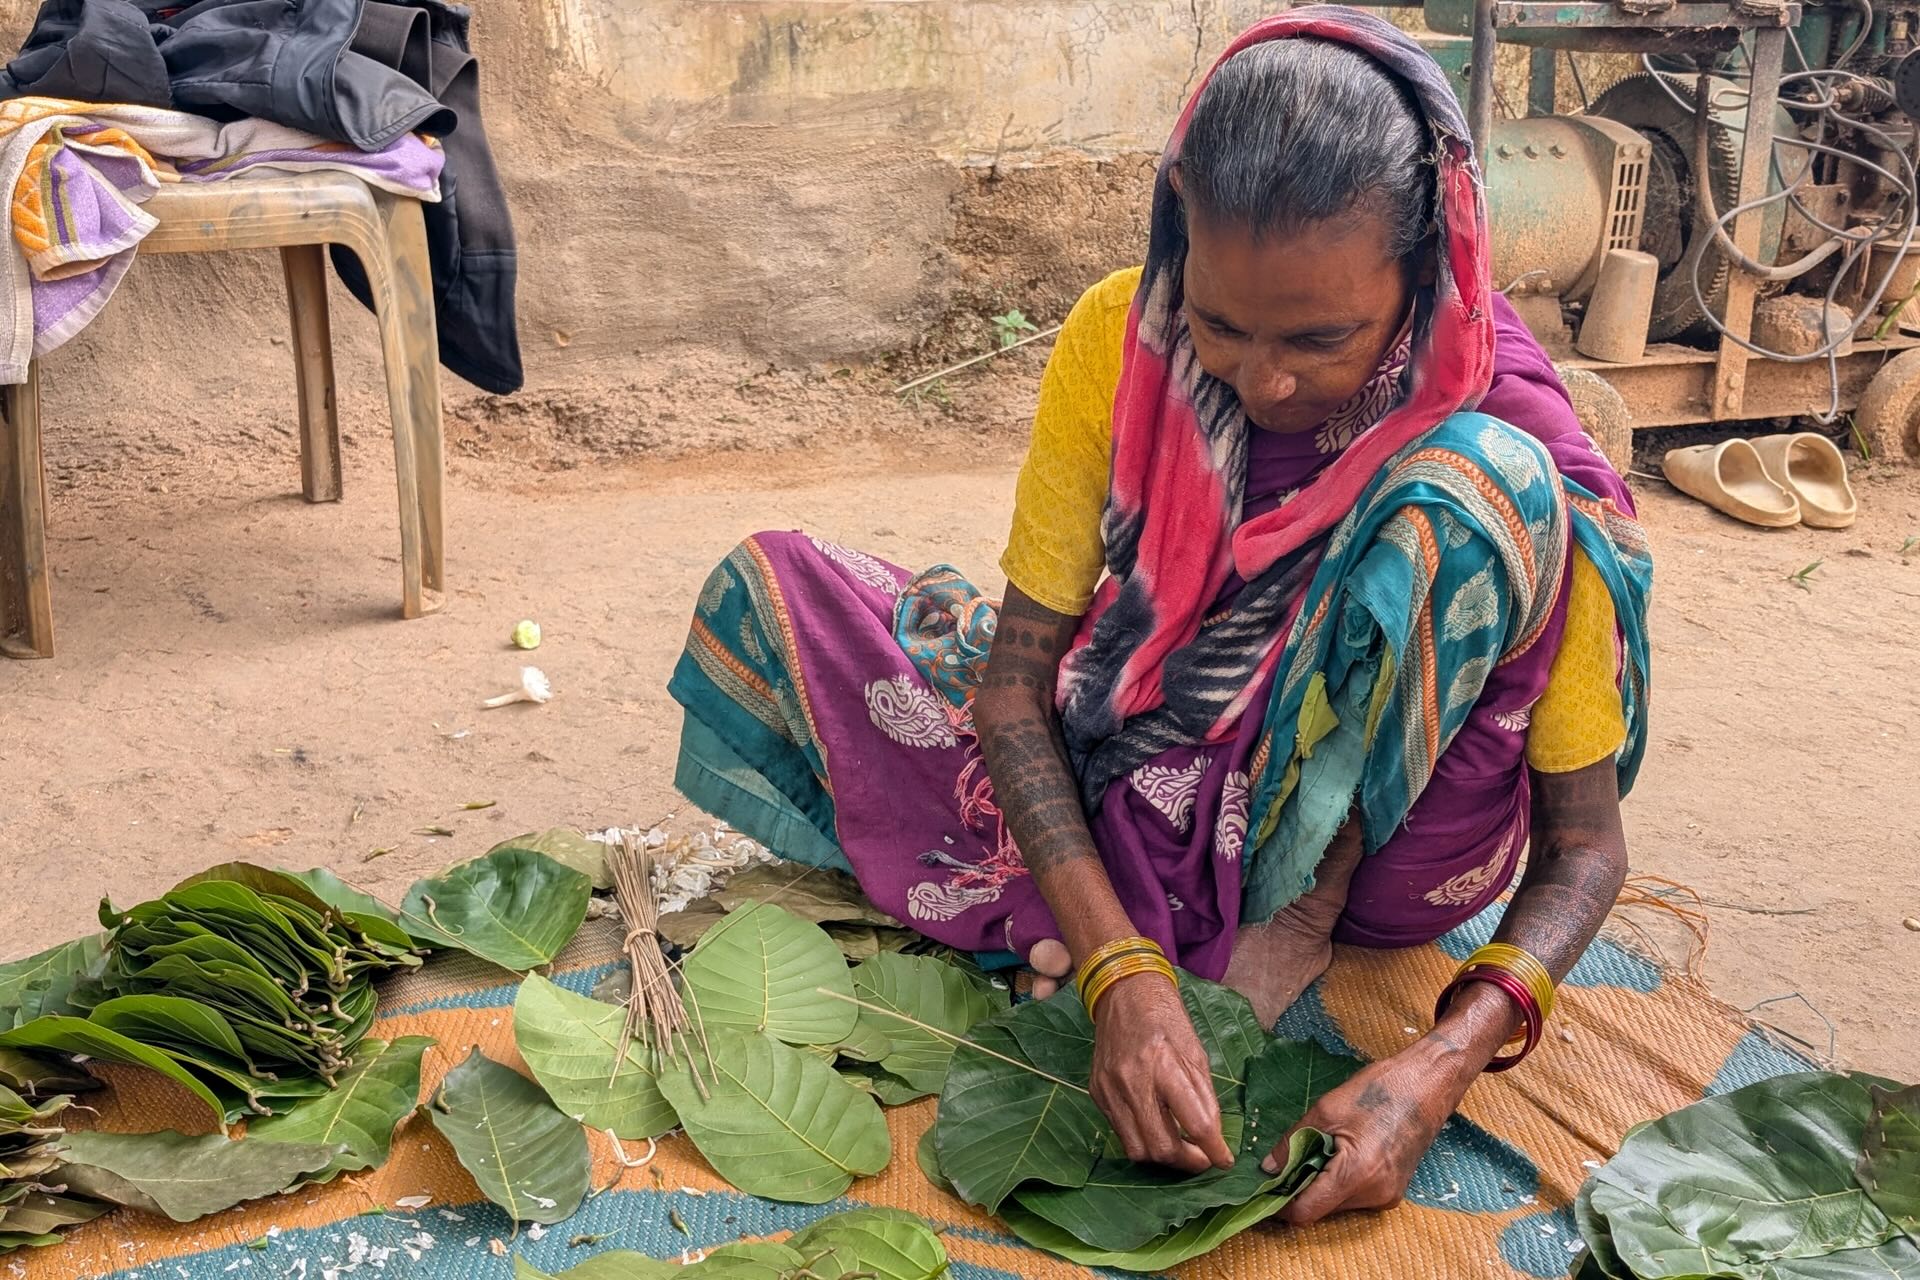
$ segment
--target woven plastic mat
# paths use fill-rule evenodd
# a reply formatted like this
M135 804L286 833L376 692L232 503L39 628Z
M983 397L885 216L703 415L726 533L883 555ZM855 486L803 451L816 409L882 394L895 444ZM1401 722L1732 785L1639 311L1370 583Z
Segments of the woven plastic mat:
M542 1270L562 1271L603 1250L626 1249L675 1260L738 1238L776 1237L843 1208L878 1205L912 1211L944 1230L956 1280L1077 1280L1097 1273L1025 1248L994 1220L932 1188L919 1172L913 1151L935 1114L932 1100L888 1111L895 1158L883 1174L856 1182L844 1200L824 1206L785 1206L739 1194L717 1177L685 1138L665 1139L645 1167L623 1168L605 1135L592 1135L595 1193L572 1220L540 1232L514 1228L479 1192L424 1116L402 1126L385 1167L180 1225L124 1210L70 1232L62 1244L0 1260L6 1280L238 1280L510 1279L514 1252ZM1569 1203L1593 1165L1609 1156L1628 1127L1698 1100L1810 1064L1768 1042L1702 988L1605 939L1596 943L1563 987L1552 1029L1523 1069L1481 1079L1419 1169L1405 1204L1386 1213L1349 1215L1305 1229L1258 1227L1172 1273L1183 1278L1371 1280L1381 1277L1564 1277L1578 1242ZM1393 953L1341 949L1330 972L1279 1024L1280 1034L1379 1059L1424 1033L1435 995L1459 960L1489 936L1499 908L1428 946ZM490 1057L524 1070L511 1034L515 976L463 958L444 958L384 989L375 1035L429 1034L439 1042L425 1057L426 1094L476 1044ZM84 1099L100 1109L87 1126L123 1131L210 1128L206 1112L157 1076L108 1068L113 1088ZM550 971L555 981L585 995L615 967L619 938L610 922L590 922ZM396 1208L400 1199L432 1197L421 1209Z

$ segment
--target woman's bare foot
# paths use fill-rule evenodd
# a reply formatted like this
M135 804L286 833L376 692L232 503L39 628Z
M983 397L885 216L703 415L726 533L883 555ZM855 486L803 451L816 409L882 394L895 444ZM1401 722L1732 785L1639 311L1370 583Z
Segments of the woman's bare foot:
M1337 833L1316 873L1315 888L1264 923L1241 926L1223 982L1248 998L1262 1026L1269 1028L1328 967L1332 958L1331 934L1344 908L1351 879L1363 853L1358 822L1351 820Z
M1030 950L1028 962L1036 975L1032 990L1033 997L1038 1000L1048 999L1059 990L1063 980L1072 972L1072 958L1064 944L1054 939L1043 939Z

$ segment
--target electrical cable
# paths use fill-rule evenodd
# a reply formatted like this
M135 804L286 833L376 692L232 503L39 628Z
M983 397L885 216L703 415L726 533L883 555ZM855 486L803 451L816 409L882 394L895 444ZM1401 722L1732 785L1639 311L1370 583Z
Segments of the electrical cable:
M1717 247L1737 268L1771 282L1796 278L1839 253L1843 254L1824 296L1823 335L1839 289L1862 259L1903 231L1897 251L1860 309L1863 316L1875 312L1920 230L1920 177L1909 149L1880 128L1839 111L1838 94L1821 81L1864 82L1869 78L1841 67L1863 44L1872 22L1871 0L1852 0L1864 17L1862 33L1834 67L1799 71L1781 77L1780 87L1809 82L1826 91L1820 101L1778 99L1786 110L1811 113L1815 139L1773 134L1770 163L1783 188L1720 214L1714 207L1705 154L1712 106L1751 97L1739 86L1723 86L1721 97L1709 98L1710 85L1702 72L1693 104L1686 101L1646 54L1641 63L1662 92L1695 118L1695 197ZM1828 155L1886 179L1895 189L1895 197L1878 220L1852 228L1837 228L1814 215L1797 196L1815 170L1815 155ZM1727 229L1740 215L1783 201L1832 238L1786 267L1769 267L1749 259L1733 242ZM1839 417L1838 350L1853 338L1853 326L1827 340L1819 349L1799 356L1782 353L1731 333L1707 302L1700 275L1706 253L1694 255L1688 278L1694 301L1709 324L1723 337L1753 354L1782 363L1801 364L1825 360L1831 389L1828 410L1811 415L1825 426ZM1898 174L1861 155L1825 143L1829 127L1836 124L1878 142L1902 167ZM1792 180L1786 178L1779 152L1783 145L1808 152L1807 163ZM1729 134L1744 134L1745 128L1722 124Z

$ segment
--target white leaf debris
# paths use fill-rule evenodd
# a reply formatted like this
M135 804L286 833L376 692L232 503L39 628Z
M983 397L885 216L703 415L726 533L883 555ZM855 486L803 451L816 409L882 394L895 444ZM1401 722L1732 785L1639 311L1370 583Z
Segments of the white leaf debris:
M472 1248L480 1245L482 1238L479 1236L474 1236L467 1239L465 1242L466 1247Z
M1451 1182L1449 1191L1445 1194L1438 1197L1436 1203L1444 1203L1456 1200L1460 1197L1460 1185L1456 1182Z
M721 825L686 837L669 837L664 830L614 827L588 836L594 840L614 845L631 832L648 848L656 851L655 888L661 897L660 910L663 914L679 911L695 900L704 899L734 873L776 860L765 847Z
M530 1239L537 1242L547 1234L547 1229L543 1224L534 1223L529 1226L527 1234Z
M422 1209L431 1203L433 1196L426 1194L402 1197L394 1201L397 1207L410 1210Z
M457 1223L465 1221L464 1216L450 1209L442 1208L437 1211L440 1217L448 1221Z
M400 1246L413 1261L419 1261L424 1253L434 1247L435 1239L430 1233L422 1231L415 1235L405 1238L400 1242Z
M544 1209L552 1209L557 1207L557 1201L553 1199L534 1195L528 1196L535 1204Z
M505 1257L508 1253L507 1247L503 1241L498 1238L493 1238L489 1243L489 1249L492 1254L497 1257Z
M1602 1167L1602 1162L1590 1159L1581 1162L1583 1167L1590 1170L1596 1170Z

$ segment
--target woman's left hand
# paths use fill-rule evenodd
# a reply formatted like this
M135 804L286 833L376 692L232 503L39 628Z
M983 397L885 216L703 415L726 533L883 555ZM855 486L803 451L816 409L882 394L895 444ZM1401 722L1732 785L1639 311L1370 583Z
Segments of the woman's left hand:
M1459 1101L1446 1068L1427 1052L1424 1040L1393 1057L1368 1066L1314 1103L1300 1124L1332 1135L1337 1145L1330 1163L1282 1213L1283 1220L1300 1226L1346 1210L1387 1208L1400 1203L1417 1167ZM1288 1143L1284 1139L1266 1161L1270 1173L1286 1161Z

